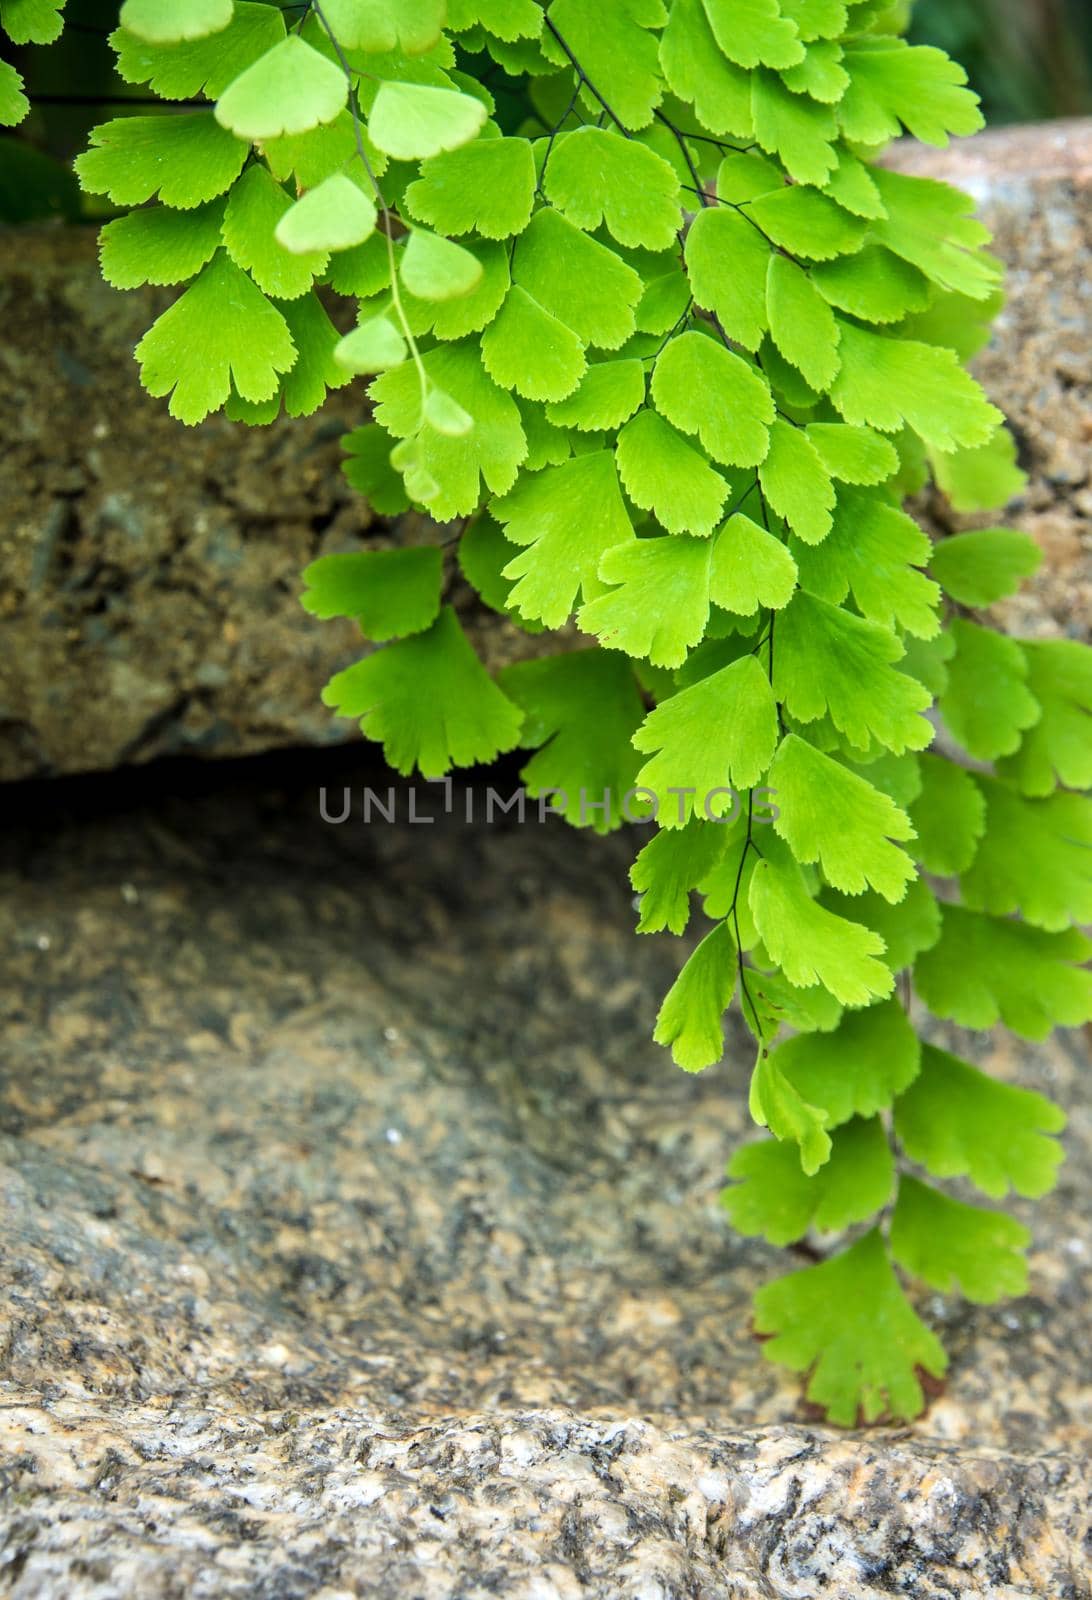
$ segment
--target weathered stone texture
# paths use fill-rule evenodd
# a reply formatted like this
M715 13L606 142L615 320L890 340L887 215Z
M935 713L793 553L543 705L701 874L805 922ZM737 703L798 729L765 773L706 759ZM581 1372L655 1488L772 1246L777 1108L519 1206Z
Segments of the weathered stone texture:
M79 827L60 826L67 800L40 796L4 840L0 884L5 1060L0 1089L0 1592L17 1600L305 1600L509 1600L880 1600L1085 1599L1088 1306L1092 1282L1086 1229L1092 1144L1078 1039L1018 1052L967 1036L957 1042L997 1072L1056 1094L1073 1112L1061 1187L1042 1203L1015 1207L1034 1229L1030 1294L996 1308L925 1294L918 1304L951 1349L951 1373L914 1426L843 1433L818 1425L793 1376L765 1361L747 1323L750 1291L793 1259L732 1234L716 1202L726 1159L746 1130L747 1040L734 1032L721 1068L689 1078L648 1042L655 1006L683 954L675 940L635 940L623 870L630 844L548 827L321 825L313 784L289 790L278 785L167 797ZM376 776L325 771L331 785Z
M100 281L91 231L0 231L0 305L6 334L0 352L0 405L6 421L0 469L0 778L101 768L175 752L229 755L278 746L333 743L356 735L351 724L332 719L318 701L322 684L360 648L349 624L315 623L297 605L300 570L314 555L384 535L340 477L338 437L363 416L361 383L339 392L315 418L254 431L216 419L187 431L140 390L130 350L155 313L154 294L119 294ZM1040 129L987 133L949 152L913 151L895 159L971 187L1010 267L1009 303L978 372L1013 420L1032 481L1013 518L1037 537L1048 556L1038 581L1002 615L1018 631L1088 629L1091 411L1089 407L1092 125L1059 124ZM480 635L487 658L507 658L524 637L492 620Z

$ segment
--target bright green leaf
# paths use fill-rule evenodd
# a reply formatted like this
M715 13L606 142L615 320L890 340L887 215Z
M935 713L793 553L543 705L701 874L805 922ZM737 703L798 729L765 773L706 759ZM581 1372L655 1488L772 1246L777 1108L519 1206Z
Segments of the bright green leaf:
M781 609L788 604L796 587L797 569L795 562L784 544L744 514L732 516L716 536L710 570L709 595L713 602L729 611L748 615L761 608Z
M283 379L281 389L286 415L295 417L313 414L324 402L329 390L341 387L348 382L348 375L335 359L338 334L317 295L311 293L289 302L281 302L278 307L286 322L297 353L296 360Z
M584 127L559 139L551 155L544 182L545 196L578 227L591 232L603 223L611 235L624 245L659 251L671 247L682 225L679 182L671 166L654 151L607 128Z
M649 30L661 26L667 18L662 0L599 0L593 10L581 0L553 0L548 11L549 22L556 28L590 80L603 95L625 127L632 130L647 127L662 96L663 86L659 73L657 39Z
M551 806L573 826L590 826L603 835L626 822L626 800L634 785L638 761L630 739L643 717L643 704L629 663L619 655L589 648L518 663L504 669L498 677L502 688L526 716L519 743L537 751L520 773L532 798L554 795ZM628 807L636 818L639 805L634 799Z
M750 1082L749 1108L756 1125L768 1128L777 1140L789 1142L798 1147L798 1159L803 1174L813 1176L831 1156L831 1140L825 1129L828 1118L824 1110L807 1102L784 1075L773 1055L761 1051Z
M895 1105L895 1131L907 1154L938 1178L968 1177L983 1193L1001 1199L1010 1188L1027 1197L1039 1197L1053 1188L1063 1153L1054 1136L1066 1125L1063 1111L1040 1094L1002 1083L948 1052L928 1045L923 1048L921 1072Z
M920 878L910 883L902 900L895 905L871 890L852 897L829 888L823 890L819 899L826 908L872 929L885 942L884 962L894 974L909 968L922 952L931 949L941 935L941 915L939 903L925 882Z
M517 284L511 287L500 311L483 335L481 348L484 366L496 383L529 399L540 401L563 401L574 392L587 371L584 347L574 332L546 310Z
M822 188L827 194L846 210L857 216L873 221L885 216L885 208L876 183L873 169L839 145L836 149L837 166Z
M815 289L806 273L782 255L770 254L767 287L767 312L771 337L785 358L801 371L812 388L821 393L830 386L838 369L839 330L830 306Z
M938 1378L946 1371L947 1359L938 1338L920 1321L902 1292L878 1231L874 1229L847 1251L813 1267L802 1269L761 1288L755 1296L755 1322L758 1332L775 1335L763 1344L763 1356L799 1372L811 1370L807 1388L808 1399L825 1407L832 1422L853 1427L860 1411L867 1422L886 1414L909 1421L923 1409L924 1398L916 1370L919 1366Z
M763 491L772 509L785 520L800 540L809 545L819 544L830 532L836 497L831 479L817 451L802 428L776 417L770 428L768 453L759 468L759 476Z
M342 468L350 485L363 495L378 513L385 516L395 516L407 509L409 504L402 479L390 462L392 441L388 433L377 424L369 423L342 437L341 443L349 454Z
M108 222L99 233L100 264L104 278L116 288L126 289L148 284L164 285L180 283L196 275L211 258L220 244L224 208L221 203L212 202L185 212L158 206L133 211Z
M117 205L137 206L157 195L166 205L189 210L219 196L233 183L248 156L247 146L218 125L209 112L180 115L119 117L92 129L90 146L74 163L83 189L106 196Z
M922 792L910 806L910 816L918 837L914 849L915 857L927 871L944 877L964 872L974 859L985 825L985 801L981 791L970 774L944 757L924 753L921 757Z
M258 402L272 398L279 386L279 375L292 367L297 353L284 318L242 271L219 252L184 294L154 323L136 347L142 382L151 395L171 395L169 411L185 423L194 424L225 403L233 385L244 399Z
M398 365L407 358L408 350L404 337L392 321L387 316L378 316L368 320L341 338L335 349L335 359L346 371L354 373L378 373Z
M480 283L483 275L483 266L475 253L440 236L415 228L409 234L401 260L400 275L407 290L416 297L431 301L444 301L470 295Z
M928 46L909 46L901 38L857 38L846 50L845 63L851 82L838 110L846 138L868 145L882 144L899 135L901 123L912 136L932 145L947 146L949 134L968 135L984 126L977 95L965 87L967 73L941 50Z
M838 1026L831 1032L799 1034L776 1047L770 1058L804 1099L825 1112L828 1126L833 1129L856 1117L869 1117L890 1107L915 1079L920 1068L921 1044L898 999L894 997L844 1014Z
M953 737L974 758L987 761L1012 753L1019 747L1022 733L1040 719L1041 707L1027 687L1028 668L1026 659L1016 641L958 617L949 627L957 649L948 666L948 685L939 699L939 708Z
M759 70L752 76L752 108L757 142L768 153L777 155L793 178L800 184L823 184L834 171L837 161L833 141L837 133L837 122L832 108L818 101L790 91L776 73Z
M1025 578L1034 574L1042 560L1042 551L1030 535L1013 529L994 528L956 534L938 541L933 548L930 564L933 574L947 594L961 604L973 607L986 607L1018 590Z
M974 1029L989 1029L999 1020L1023 1038L1044 1040L1055 1026L1078 1027L1092 1019L1092 971L1077 966L1092 956L1092 942L1075 930L1056 934L1016 921L992 917L955 905L944 905L941 939L916 962L915 983L924 1002L935 1015Z
M803 60L804 53L795 25L781 15L777 0L704 0L705 9L716 43L727 58L743 67L752 68L761 65L777 68L789 67Z
M295 255L344 250L360 244L375 231L377 220L376 204L346 174L333 175L306 193L286 210L274 229L277 242Z
M543 22L541 8L532 0L447 0L447 25L454 32L466 31L479 24L490 33L506 41L513 41L523 38L538 38Z
M795 987L780 972L759 972L750 967L746 973L748 1003L741 1005L742 1014L748 1027L764 1049L782 1026L808 1031L827 1031L836 1026L843 1012L842 1006L828 990L818 984L806 989Z
M1003 1298L1027 1293L1028 1269L1023 1253L1031 1241L1031 1232L1015 1219L958 1201L906 1174L899 1179L898 1199L891 1221L890 1241L893 1257L904 1270L945 1294L957 1291L973 1303L991 1304Z
M1092 923L1092 804L1087 797L1061 791L1040 799L1028 798L998 779L982 774L974 778L986 802L985 830L973 861L960 878L965 905L1000 916L1018 911L1028 922L1051 931Z
M647 845L640 851L630 871L630 883L640 897L640 916L637 931L641 933L657 932L667 929L677 935L684 932L690 916L690 895L717 865L726 849L728 830L720 824L693 817L683 828L659 828Z
M712 533L720 517L727 493L727 484L700 453L655 412L644 408L621 429L616 449L619 473L628 496L642 509L651 510L670 533L690 532L703 536Z
M988 231L974 215L975 205L971 196L950 185L931 179L875 168L873 178L887 214L875 222L872 232L879 246L896 255L940 287L980 301L995 293L1001 273L998 263L981 251L990 238Z
M277 227L291 207L290 198L262 164L255 163L247 167L230 191L223 227L223 241L234 262L248 272L262 291L281 299L291 300L307 292L316 277L324 272L329 258L323 249L304 255L288 251L277 237Z
M939 589L917 569L929 560L930 541L909 515L882 499L859 489L842 488L838 493L832 533L816 548L802 546L795 550L802 586L826 600L839 604L850 590L862 615L889 628L899 627L919 638L932 638L939 630Z
M841 100L849 83L849 77L844 67L842 47L831 39L814 42L807 51L804 61L794 67L782 71L781 78L787 88L795 94L806 95L826 105L835 105ZM835 149L832 153L836 162L838 153Z
M10 63L0 60L0 127L10 127L18 125L27 115L30 109L30 103L25 94L23 80L19 72Z
M704 938L690 957L665 997L659 1012L654 1033L655 1042L671 1049L674 1062L688 1072L697 1072L717 1063L724 1052L723 1016L733 998L737 969L736 951L727 922L723 922Z
M420 632L432 625L439 613L442 572L442 552L438 546L332 554L318 559L304 570L303 580L307 588L301 598L302 607L320 619L343 617L355 620L366 638L378 643Z
M399 48L407 56L425 54L440 41L445 19L444 0L323 0L323 19L344 48L375 54L392 52Z
M216 101L216 121L243 140L262 141L284 135L300 134L334 119L346 104L348 82L341 69L293 33L269 50L231 82Z
M480 331L490 323L502 305L510 283L506 248L497 242L468 240L461 247L476 259L482 270L479 282L469 292L449 300L418 300L403 294L403 303L415 332L431 331L440 340L456 340Z
M999 410L989 403L953 352L931 345L884 336L841 320L841 367L831 389L831 399L839 414L850 424L868 424L889 433L907 422L927 444L941 451L984 443L1003 419Z
M891 631L799 590L777 624L774 681L778 698L800 721L811 722L828 712L835 727L860 749L866 749L872 737L894 753L925 748L932 741L933 729L921 714L929 705L932 697L914 678L892 668L901 655L901 646Z
M547 417L555 426L585 431L616 429L627 421L642 404L646 392L644 370L639 360L627 359L594 364L587 369L576 388L565 400L548 404L546 408Z
M475 97L450 89L406 82L384 81L379 86L368 121L368 135L378 148L397 160L410 161L431 157L469 143L480 131L486 119L486 107Z
M698 213L686 234L685 259L696 304L714 313L727 336L751 350L757 349L768 326L766 286L768 269L772 257L770 245L756 226L739 211L710 207Z
M624 651L630 656L649 659L654 666L673 668L682 664L689 650L703 638L709 614L710 541L683 536L634 539L605 552L597 573L604 583L618 586L584 604L577 620L582 631L596 636L604 647Z
M755 466L766 457L770 446L770 426L777 428L773 398L764 377L738 355L694 330L672 338L656 361L652 379L652 396L658 411L683 432L697 434L704 448L718 460L734 466Z
M855 255L815 264L811 271L811 281L830 305L870 322L881 324L898 322L909 312L921 310L930 302L929 282L922 273L881 246L869 243Z
M794 23L802 40L808 42L818 39L836 39L845 31L848 20L846 6L842 0L779 0L779 7L782 15Z
M775 244L798 256L820 261L856 252L865 234L866 224L861 218L852 215L815 188L798 186L782 188L748 202L747 213Z
M1003 507L1020 494L1027 484L1027 475L1016 463L1016 440L1008 428L1002 427L983 445L946 454L934 453L930 460L937 484L956 511L967 513Z
M886 482L897 471L899 463L898 454L890 441L866 427L834 423L809 423L805 431L832 478L844 483L872 486Z
M1018 641L1028 667L1027 687L1043 711L1039 721L1025 733L1017 751L998 762L998 774L1014 782L1023 794L1043 797L1051 793L1058 783L1080 791L1092 787L1092 652L1087 645L1066 639Z
M634 739L636 749L653 757L642 767L638 781L660 797L662 827L682 826L690 815L711 819L730 810L734 801L730 789L745 790L755 785L768 767L777 741L777 712L769 682L756 657L747 655L672 696L650 712ZM677 794L678 805L666 797Z
M469 514L478 508L481 492L480 477L492 492L502 494L512 488L528 446L514 399L494 385L481 366L480 354L472 344L442 346L424 354L422 359L427 379L450 396L475 420L472 432L456 439L431 430L423 436L422 457L439 489L429 500L429 508L438 521ZM422 422L420 384L414 365L408 362L381 374L370 387L378 421L401 440L415 436Z
M440 389L430 388L425 397L423 405L424 418L439 434L454 438L462 438L472 431L474 426L474 418L450 396Z
M416 766L427 779L442 776L452 767L488 762L517 744L523 715L491 680L462 631L451 607L445 607L429 630L388 645L332 678L322 698L340 716L359 719L364 736L383 742L385 759L396 771L408 775Z
M63 27L62 11L66 0L3 0L0 10L0 28L14 44L48 44L60 37Z
M875 1214L891 1200L895 1185L895 1171L890 1148L879 1118L851 1120L832 1134L830 1158L810 1178L802 1169L797 1152L789 1145L766 1139L743 1146L732 1159L727 1174L737 1181L722 1191L720 1200L735 1230L745 1236L762 1235L773 1245L784 1246L802 1238L812 1226L821 1231L840 1231Z
M819 863L830 885L852 895L870 886L893 903L900 900L915 871L906 853L891 841L905 841L914 835L908 816L885 794L796 735L788 734L782 741L770 769L769 784L776 793L779 815L773 826L801 864Z
M118 75L127 83L147 83L155 94L168 101L195 98L203 93L215 100L231 83L286 35L283 14L271 5L235 0L231 22L216 34L174 45L152 44L118 27L109 37L116 54Z
M343 110L330 122L296 134L289 134L262 141L263 154L270 170L280 183L293 179L295 192L316 187L328 177L351 168L361 181L369 181L359 162L357 134L350 111ZM374 175L380 177L388 165L386 156L372 145L365 134L360 134L360 140Z
M716 43L701 0L673 0L667 25L663 32L660 45L660 62L665 79L672 92L685 102L692 103L699 121L713 135L730 135L750 140L754 131L751 108L750 73L726 59Z
M829 912L809 897L798 868L764 859L755 866L749 889L749 903L760 936L770 956L791 983L804 989L821 982L843 1005L860 1006L892 993L894 979L882 960L884 942L874 931Z
M420 178L408 186L405 202L412 215L445 235L461 235L472 231L494 240L521 233L531 218L534 197L535 171L530 142L520 138L481 138L422 162Z
M635 331L635 308L643 292L642 278L610 249L587 236L554 210L547 208L538 211L515 245L512 269L513 277L536 301L574 331L582 343L609 349L618 348Z
M119 15L120 25L130 33L145 41L157 44L172 44L203 38L221 32L232 21L234 0L125 0Z
M598 567L605 550L633 539L632 527L621 494L612 453L601 449L533 474L525 474L512 492L492 503L492 512L514 544L527 547L506 566L504 576L517 580L510 601L521 614L557 628L570 617L581 589L586 598L599 592Z

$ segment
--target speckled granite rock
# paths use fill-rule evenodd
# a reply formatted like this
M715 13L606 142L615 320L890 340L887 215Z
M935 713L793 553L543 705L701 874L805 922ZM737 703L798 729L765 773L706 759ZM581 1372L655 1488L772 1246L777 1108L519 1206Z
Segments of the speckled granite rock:
M340 478L338 437L361 417L361 386L339 392L314 419L254 431L216 420L185 431L140 390L130 350L155 313L152 295L116 293L100 281L91 231L0 231L0 308L6 333L0 353L0 405L7 420L0 484L0 778L103 768L179 751L225 756L286 745L334 743L354 736L353 726L330 718L317 698L323 682L359 651L351 626L311 622L295 603L300 570L314 555L383 535ZM1010 267L1009 305L978 369L990 392L1013 417L1031 482L1015 518L1040 540L1048 557L1039 581L1003 618L1022 632L1087 629L1090 616L1089 514L1092 510L1089 310L1092 123L983 134L950 152L905 150L894 158L971 187ZM491 620L478 637L488 660L508 659L526 647L522 635Z
M748 1330L747 1297L786 1257L731 1235L715 1203L725 1159L746 1128L746 1043L734 1037L720 1070L687 1078L647 1041L656 1002L684 951L672 940L635 940L623 873L630 840L597 841L554 826L328 826L317 821L317 783L368 782L347 754L327 753L298 778L182 769L114 815L94 816L97 789L79 791L80 822L65 822L70 789L34 792L4 834L0 916L4 1057L0 1087L0 1592L17 1600L306 1600L684 1600L1087 1597L1085 1458L1092 1402L1085 1380L1092 1259L1086 1238L1092 1129L1074 1090L1084 1061L1078 1037L1019 1052L961 1041L1002 1075L1047 1088L1074 1109L1060 1189L1025 1214L1035 1230L1030 1296L994 1309L929 1295L920 1304L952 1350L951 1376L914 1427L845 1434L817 1425L792 1377L769 1365Z

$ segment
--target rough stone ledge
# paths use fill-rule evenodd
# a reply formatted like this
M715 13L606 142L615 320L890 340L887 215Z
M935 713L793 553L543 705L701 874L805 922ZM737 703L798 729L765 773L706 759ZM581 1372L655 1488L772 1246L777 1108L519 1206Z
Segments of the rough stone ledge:
M318 701L323 682L359 652L351 625L312 622L297 606L299 573L313 556L384 536L340 476L338 437L363 417L362 387L341 390L313 419L253 431L215 419L186 431L140 390L130 352L163 295L115 292L100 280L91 230L0 230L0 306L6 332L0 355L0 405L8 422L0 468L0 779L97 769L178 752L223 756L288 745L331 744L356 736L353 725L331 718ZM1039 539L1047 558L1038 581L1003 616L1019 632L1083 631L1089 622L1089 517L1092 512L1089 308L1092 291L1092 123L1063 123L980 135L947 152L903 150L896 161L970 186L1010 268L1009 303L978 369L987 389L1012 417L1031 482L1011 518ZM492 622L478 638L487 660L507 659L528 646L519 631Z
M14 1512L7 1545L20 1550L12 1600L129 1600L204 1600L384 1597L400 1600L579 1600L588 1594L622 1600L755 1600L760 1597L944 1600L974 1596L1076 1600L1087 1593L1074 1541L1084 1502L1080 1464L1057 1457L1019 1459L989 1452L971 1455L909 1439L881 1444L796 1428L720 1431L550 1409L450 1416L417 1425L348 1404L336 1410L248 1412L191 1397L187 1403L135 1406L109 1417L79 1400L40 1405L0 1400L0 1437L25 1522ZM1054 1507L1052 1526L1042 1519L1044 1495ZM48 1521L36 1514L45 1497Z

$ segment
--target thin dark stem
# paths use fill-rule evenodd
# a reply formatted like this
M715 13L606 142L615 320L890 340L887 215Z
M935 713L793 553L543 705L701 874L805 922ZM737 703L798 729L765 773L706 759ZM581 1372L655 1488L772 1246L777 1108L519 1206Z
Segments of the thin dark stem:
M747 833L741 853L732 896L731 911L737 954L737 962L741 994L741 1001L745 1000L750 1009L760 1046L764 1052L766 1042L761 1022L753 999L747 986L746 969L743 959L738 911L738 903L744 869L749 851L753 848L757 850L753 840L753 789L748 791L748 808Z
M363 140L363 135L351 66L339 41L328 23L319 0L311 0L311 9L326 33L348 85L348 99L357 153L372 186L383 215L385 226L389 229L391 215L370 162Z
M580 91L579 80L574 88L573 93L565 110L558 122L550 131L546 150L544 154L542 165L536 185L536 196L546 203L546 199L543 188L549 163L558 134L574 110Z
M746 208L749 202L733 202L715 194L710 195L704 188L684 184L680 186L686 191L697 194L704 208L714 204L733 210L742 217L754 228L776 253L783 255L797 265L802 265L797 257L783 247L778 245L749 213Z
M777 698L774 689L774 661L776 612L772 607L770 611L769 634L769 653L768 672L771 688L774 693L775 704L780 734L783 738L786 732L782 704Z
M702 201L703 207L710 203L710 198L706 193L701 183L701 178L683 136L667 117L657 110L655 114L658 120L668 127L675 138L694 184L695 189Z
M580 83L585 86L626 137L631 137L630 132L614 111L606 99L589 78L573 52L548 14L544 20L547 28L553 36L569 60L577 74Z

